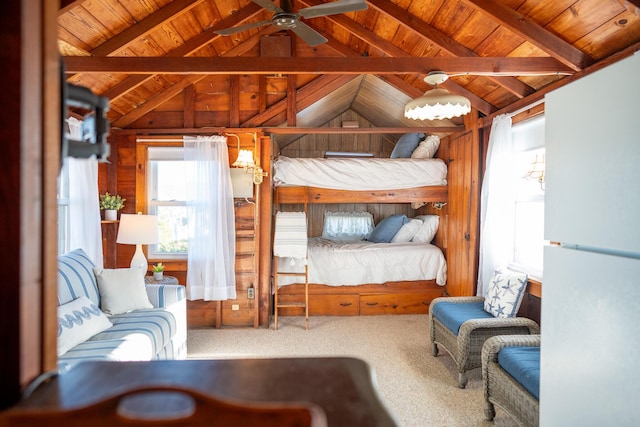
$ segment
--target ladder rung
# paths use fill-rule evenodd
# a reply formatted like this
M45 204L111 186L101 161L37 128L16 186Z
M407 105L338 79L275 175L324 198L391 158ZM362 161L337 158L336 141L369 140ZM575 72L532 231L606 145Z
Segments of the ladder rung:
M305 303L301 302L302 303L297 303L294 302L290 303L280 303L276 305L277 308L290 307L305 307Z
M306 276L306 273L301 273L283 272L276 272L275 274L282 276Z

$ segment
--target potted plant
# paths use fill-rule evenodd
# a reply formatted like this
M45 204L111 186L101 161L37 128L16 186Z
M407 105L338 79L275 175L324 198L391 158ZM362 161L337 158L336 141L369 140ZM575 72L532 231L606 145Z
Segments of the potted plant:
M118 195L112 195L108 192L104 192L106 193L100 195L100 208L105 211L105 220L113 221L117 220L117 211L123 208L125 200Z
M162 262L161 262L151 267L152 268L154 280L159 281L163 280L163 272L165 267Z

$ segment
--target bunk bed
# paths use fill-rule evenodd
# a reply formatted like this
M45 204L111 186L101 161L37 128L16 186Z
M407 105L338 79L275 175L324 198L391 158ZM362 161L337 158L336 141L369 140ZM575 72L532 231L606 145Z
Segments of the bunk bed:
M311 237L309 241L309 310L312 315L408 314L427 313L431 300L444 294L444 285L446 281L446 264L441 249L427 243L395 243L345 242L349 247L321 238ZM310 204L325 204L418 203L447 201L446 164L438 158L420 159L343 158L337 159L314 158L310 159L279 157L273 162L274 200L277 209L284 209L286 205L302 205L305 212ZM407 279L394 280L380 279L365 272L368 267L359 266L366 283L353 283L350 274L347 281L330 278L313 281L324 274L314 270L318 263L327 254L321 251L327 248L344 261L358 249L383 252L373 263L380 271L381 259L406 260L424 265L431 263L420 275ZM304 284L285 279L279 281L279 301L297 301L304 295ZM285 260L280 260L278 265L274 265L274 271L289 271ZM280 314L301 314L293 309ZM388 251L397 251L396 258L390 257Z

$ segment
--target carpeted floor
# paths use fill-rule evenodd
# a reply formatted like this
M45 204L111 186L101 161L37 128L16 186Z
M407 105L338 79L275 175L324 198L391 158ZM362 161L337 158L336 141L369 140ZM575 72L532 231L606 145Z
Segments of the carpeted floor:
M380 397L400 426L406 427L443 426L494 426L503 427L516 425L499 407L494 423L486 421L483 414L484 403L480 368L470 372L468 385L463 391L457 387L457 374L454 363L446 351L442 350L436 359L431 354L428 339L428 315L396 315L387 316L311 316L309 331L304 330L304 317L279 317L279 330L262 328L214 329L191 329L188 333L188 357L194 359L211 359L273 357L340 356L351 356L363 359L371 366Z

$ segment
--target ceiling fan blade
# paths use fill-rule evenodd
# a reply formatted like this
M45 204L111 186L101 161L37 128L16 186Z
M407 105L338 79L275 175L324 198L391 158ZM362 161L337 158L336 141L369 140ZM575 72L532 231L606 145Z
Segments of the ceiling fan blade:
M324 4L313 6L300 10L296 13L306 19L331 15L354 11L364 10L368 7L365 0L340 0L336 1L330 2Z
M306 42L309 46L314 46L325 43L328 41L325 37L320 34L304 23L299 21L295 27L291 29L291 30Z
M276 13L280 13L284 11L284 10L277 6L276 4L269 0L252 0L253 2L266 9L272 12Z
M271 24L271 20L264 20L266 21L261 21L247 24L235 27L228 28L214 31L216 33L220 35L226 36L238 33L244 31L262 26Z

